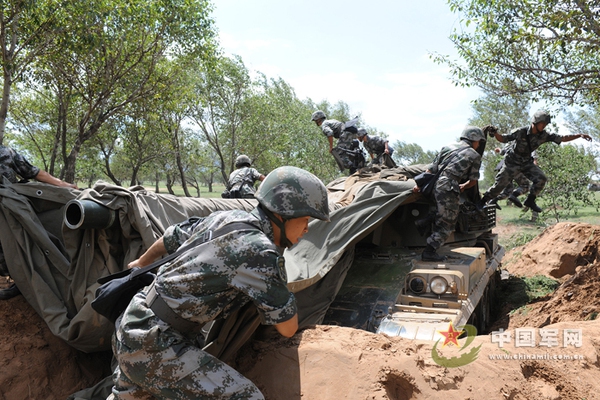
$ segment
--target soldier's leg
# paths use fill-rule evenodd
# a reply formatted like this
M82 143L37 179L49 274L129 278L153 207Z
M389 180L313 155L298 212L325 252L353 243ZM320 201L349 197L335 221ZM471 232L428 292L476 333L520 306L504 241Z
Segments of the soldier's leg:
M253 383L231 367L209 354L194 346L185 342L169 347L162 351L150 353L141 349L128 348L123 342L113 341L116 357L119 364L113 376L115 383L113 390L116 399L123 400L131 400L160 398L177 400L196 399L243 399L264 400L263 396Z
M450 235L455 229L459 211L459 201L460 191L455 181L446 180L442 182L438 181L434 190L434 195L437 206L437 210L432 233L427 239L427 244L435 250L439 249L443 245Z
M519 171L519 167L514 165L509 165L506 161L496 176L494 185L488 189L488 190L484 195L484 202L486 202L497 197L504 189L508 185L512 182L513 178Z
M543 189L547 181L547 178L541 169L532 162L525 166L522 170L523 174L533 183L529 194L527 198L523 204L528 207L533 211L538 212L538 213L543 211L535 202L536 198Z

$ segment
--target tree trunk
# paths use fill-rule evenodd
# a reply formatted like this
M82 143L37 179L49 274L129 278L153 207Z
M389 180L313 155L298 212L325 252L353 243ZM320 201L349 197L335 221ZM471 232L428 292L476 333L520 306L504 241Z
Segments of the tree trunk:
M155 177L155 193L159 193L160 192L159 185L159 174L160 173L156 172Z

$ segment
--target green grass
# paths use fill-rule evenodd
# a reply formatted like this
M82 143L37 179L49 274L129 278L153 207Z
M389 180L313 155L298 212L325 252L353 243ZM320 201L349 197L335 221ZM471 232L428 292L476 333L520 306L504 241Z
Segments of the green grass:
M529 310L527 305L553 293L561 283L555 280L542 275L537 275L532 277L518 277L512 276L508 279L500 282L499 287L498 299L502 305L510 305L512 309L511 314L517 311L525 315Z

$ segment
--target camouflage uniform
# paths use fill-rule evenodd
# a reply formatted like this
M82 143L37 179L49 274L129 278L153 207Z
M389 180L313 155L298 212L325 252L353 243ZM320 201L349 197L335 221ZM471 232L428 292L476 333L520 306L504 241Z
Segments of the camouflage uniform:
M33 179L39 174L40 169L32 165L22 156L12 149L6 146L0 145L0 174L4 176L12 183L17 183L18 181L17 175L25 179Z
M192 228L179 223L167 229L162 239L169 254L210 230L214 230L233 222L246 222L256 226L256 231L235 231L189 249L171 263L163 266L158 271L155 289L177 315L201 326L219 317L225 317L235 310L251 301L257 306L263 324L274 325L288 320L296 314L297 310L294 296L287 289L285 271L278 266L279 250L275 245L272 226L262 210L257 208L250 213L239 210L215 212ZM262 395L253 383L220 360L205 352L193 341L156 316L146 303L147 288L135 296L120 319L113 341L113 351L119 364L115 371L113 393L117 399L144 399L157 398L180 399L263 399Z
M441 173L436 184L433 192L437 206L434 225L432 234L427 239L427 244L436 250L440 248L455 229L459 211L459 202L460 192L459 183L468 180L478 180L481 161L481 155L470 146L469 142L462 141L444 147L436 157L433 163L428 169L432 172L437 172L438 165L448 158L454 155L453 151L457 150L459 152Z
M543 189L547 181L547 178L541 169L534 164L532 154L542 144L548 142L553 142L559 145L562 141L562 136L555 134L551 134L544 130L535 134L531 134L531 126L516 129L509 134L503 135L505 142L515 141L515 143L507 148L506 154L504 160L504 164L496 176L494 185L484 194L484 198L496 198L502 191L517 175L522 174L533 183L529 193L537 197Z
M333 137L338 136L337 148L348 150L354 150L358 148L358 144L355 141L357 137L356 132L353 132L345 130L345 123L332 119L327 119L322 122L321 127L323 134L328 137ZM354 168L355 160L352 155L344 151L339 151L338 154L342 161L344 168L352 170Z
M363 145L365 149L370 155L373 154L375 155L372 160L372 164L381 164L382 160L381 159L385 151L385 144L388 140L378 136L374 136L366 135ZM389 156L391 157L394 151L394 149L388 144Z
M251 167L243 167L233 171L230 175L228 180L229 190L238 189L242 198L250 198L254 197L255 190L254 187L254 183L260 179L261 174L255 169Z

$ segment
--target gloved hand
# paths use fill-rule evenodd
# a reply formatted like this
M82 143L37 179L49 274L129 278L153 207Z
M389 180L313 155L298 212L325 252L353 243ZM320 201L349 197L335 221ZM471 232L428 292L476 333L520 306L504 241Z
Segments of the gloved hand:
M490 137L494 137L495 134L498 133L498 128L492 125L487 125L482 129L483 131L483 133L489 135Z

